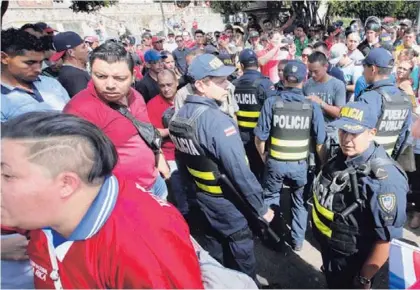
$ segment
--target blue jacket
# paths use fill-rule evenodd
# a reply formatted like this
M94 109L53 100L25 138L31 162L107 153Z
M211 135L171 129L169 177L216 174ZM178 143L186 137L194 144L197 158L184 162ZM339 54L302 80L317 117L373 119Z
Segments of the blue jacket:
M258 121L257 126L254 130L254 134L261 140L264 141L268 139L270 134L272 122L273 114L273 108L279 97L285 102L302 102L305 98L301 89L296 89L286 88L286 90L279 92L279 96L269 98L265 102ZM318 145L324 144L326 137L325 124L323 115L320 106L312 101L313 109L313 114L311 130L311 135L314 139Z

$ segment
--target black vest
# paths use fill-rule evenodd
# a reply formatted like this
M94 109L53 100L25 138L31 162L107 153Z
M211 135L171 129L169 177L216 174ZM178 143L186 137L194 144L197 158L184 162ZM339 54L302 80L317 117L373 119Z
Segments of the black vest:
M348 170L342 162L338 162L339 159L345 158L341 153L329 161L315 179L313 185L313 198L314 202L312 210L312 218L314 235L320 243L326 243L332 251L346 256L357 253L359 244L369 242L360 239L361 231L370 221L364 219L369 206L364 203L369 200L363 189L363 183L360 179L366 176L371 176L377 179L383 179L388 178L388 173L383 167L391 164L397 167L400 172L405 176L404 172L395 161L390 158L383 158L377 157L370 160L366 163L356 168L357 184L359 191L360 198L363 202L363 205L356 208L351 213L344 217L342 213L354 204L355 198L351 185L350 178L346 172Z
M170 137L176 148L176 157L182 164L186 166L188 171L193 179L199 191L203 192L212 196L222 197L222 188L217 180L220 175L220 172L217 163L208 157L200 145L197 136L197 130L196 126L197 120L203 112L207 110L208 106L201 106L197 108L189 119L177 116L176 114L174 118L169 124Z
M273 109L273 115L270 136L270 147L269 156L280 161L297 161L306 159L308 157L310 145L310 136L312 120L312 115L313 111L311 101L305 100L302 102L284 102L281 100L277 100Z
M241 132L252 132L255 127L256 127L260 113L265 97L260 95L261 94L259 88L263 79L265 78L259 78L252 82L253 83L239 80L235 85L235 93L234 93L236 101L239 107L239 111L237 113L238 127Z
M390 94L380 87L374 87L370 90L374 90L381 95L382 101L381 115L376 125L377 131L375 138L376 142L384 147L385 151L391 156L397 140L406 119L411 110L411 103L408 96L399 89L397 93L392 95Z

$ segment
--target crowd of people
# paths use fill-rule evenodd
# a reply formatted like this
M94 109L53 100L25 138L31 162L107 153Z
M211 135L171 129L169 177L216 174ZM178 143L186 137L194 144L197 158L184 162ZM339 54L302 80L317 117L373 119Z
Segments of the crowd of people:
M2 31L1 45L2 199L2 288L202 288L206 285L201 262L191 233L205 250L224 267L246 274L259 286L254 249L254 237L259 236L269 248L273 246L255 226L255 219L271 228L295 252L303 249L308 222L320 247L324 274L329 288L370 288L375 276L388 259L390 240L402 237L408 201L415 204L409 227L420 228L420 149L419 54L418 35L410 20L385 25L377 17L369 17L364 24L355 19L345 28L340 20L327 28L321 25L308 27L293 14L282 27L274 27L268 19L260 25L255 17L250 17L246 26L236 23L227 25L223 31L203 32L197 24L193 32L169 33L166 38L147 31L139 39L127 34L100 43L98 36L82 36L72 31L58 32L45 23L28 24ZM291 231L284 234L281 205L283 185L288 185L291 196Z

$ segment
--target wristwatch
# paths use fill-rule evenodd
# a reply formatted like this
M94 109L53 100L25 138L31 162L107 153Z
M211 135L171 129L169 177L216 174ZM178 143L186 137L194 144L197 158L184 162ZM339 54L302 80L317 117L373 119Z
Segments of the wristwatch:
M371 280L363 276L360 276L360 275L356 277L357 281L362 285L370 285L371 281Z

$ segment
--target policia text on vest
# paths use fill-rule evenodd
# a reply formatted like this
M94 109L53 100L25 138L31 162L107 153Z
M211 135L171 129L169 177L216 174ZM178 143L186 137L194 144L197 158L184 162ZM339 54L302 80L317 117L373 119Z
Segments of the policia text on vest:
M263 101L259 94L259 87L263 79L256 79L253 83L249 84L240 84L236 87L234 95L239 107L239 111L237 112L238 126L241 131L251 132L256 127L262 106Z
M271 131L270 134L270 146L269 155L273 158L280 161L297 161L306 159L309 155L310 135L310 131L312 116L312 106L310 102L306 100L303 102L283 102L282 100L278 100L275 105Z

